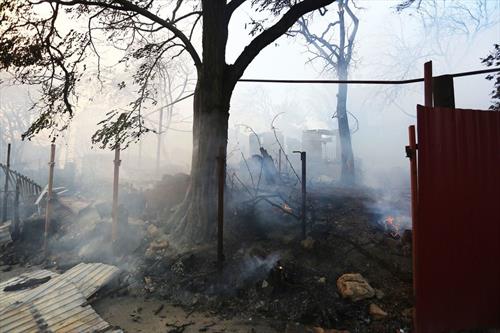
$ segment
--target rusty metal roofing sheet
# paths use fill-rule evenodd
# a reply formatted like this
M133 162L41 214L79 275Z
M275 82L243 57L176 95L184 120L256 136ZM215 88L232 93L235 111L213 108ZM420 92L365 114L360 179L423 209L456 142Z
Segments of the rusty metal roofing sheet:
M3 282L0 282L0 311L3 309L19 300L21 300L27 295L32 292L34 288L30 288L16 291L5 292L4 288L8 286L20 284L32 279L40 279L48 277L54 278L60 274L45 270L38 270L36 271L24 273L18 276Z
M9 228L10 224L6 224L0 225L0 246L12 242L12 240Z
M92 263L88 264L84 263L80 263L64 273L61 276L74 284L87 299L95 293L95 292L115 278L119 273L120 269L115 266L98 263Z
M445 332L500 327L500 208L500 112L461 109L429 108L419 106L417 110L418 140L418 192L417 219L413 223L414 282L415 289L415 332Z
M94 311L90 305L86 305L86 299L73 283L61 276L52 279L48 282L34 289L21 300L0 311L0 332L24 333L31 332L52 332L56 333L75 332L93 332L107 330L111 326L106 322Z

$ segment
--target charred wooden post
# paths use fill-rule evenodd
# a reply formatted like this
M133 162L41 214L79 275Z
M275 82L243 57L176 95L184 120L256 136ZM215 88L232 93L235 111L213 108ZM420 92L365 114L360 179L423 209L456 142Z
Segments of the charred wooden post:
M55 158L55 151L56 147L55 144L51 144L51 152L49 166L49 172L48 187L46 197L46 214L45 219L44 242L44 253L46 253L47 249L48 234L49 232L51 214L52 204L53 178L54 174Z
M118 202L119 180L119 170L121 162L120 157L120 146L119 143L115 149L114 168L113 192L112 215L112 241L114 244L117 240L118 226Z
M432 65L432 61L431 61L424 63L424 88L425 106L428 107L432 107L433 105L433 76Z
M217 265L219 269L222 269L224 260L223 240L224 216L224 191L225 183L226 161L226 156L225 147L221 145L217 159L218 163L218 213L217 236Z
M307 194L306 187L306 152L304 151L294 151L294 153L300 153L300 156L302 164L302 176L301 181L302 201L302 211L301 215L302 221L302 234L304 240L306 237L306 217L307 213L306 204L306 198Z
M455 108L454 85L453 76L449 75L438 76L433 78L433 92L434 106L437 107Z
M7 220L7 215L8 195L10 171L10 159L11 149L11 145L9 142L7 150L7 158L5 172L5 180L4 191L2 215L2 222L8 221Z

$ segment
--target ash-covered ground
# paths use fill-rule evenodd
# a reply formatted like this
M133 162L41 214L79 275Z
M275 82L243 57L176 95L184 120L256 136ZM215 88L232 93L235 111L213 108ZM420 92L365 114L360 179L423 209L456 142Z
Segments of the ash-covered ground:
M42 218L25 221L23 232L16 240L3 250L1 260L2 280L9 274L35 266L62 272L80 262L102 262L115 265L123 270L118 282L100 291L90 301L98 313L111 324L130 332L406 332L411 332L412 292L411 269L411 232L405 231L405 218L398 216L408 211L408 194L400 194L381 205L383 194L366 188L343 188L331 186L318 186L308 189L307 239L302 238L301 223L293 207L270 203L264 200L241 200L241 191L236 188L227 191L225 242L225 260L223 270L217 267L216 242L187 248L176 247L162 225L182 197L173 198L164 194L173 192L181 193L188 184L185 176L179 175L165 178L146 191L135 191L129 202L129 213L122 216L119 231L120 242L113 247L110 241L111 221L104 203L91 203L88 198L78 200L90 203L76 212L66 208L75 204L69 199L56 210L47 257L42 254Z

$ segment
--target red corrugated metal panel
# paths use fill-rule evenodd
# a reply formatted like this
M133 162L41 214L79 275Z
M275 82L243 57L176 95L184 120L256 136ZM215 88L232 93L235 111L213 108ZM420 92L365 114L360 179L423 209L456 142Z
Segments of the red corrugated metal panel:
M500 112L438 108L426 108L419 105L417 114L418 148L418 215L415 238L415 264L416 326L419 333L433 333L446 332L453 329L486 328L500 328Z

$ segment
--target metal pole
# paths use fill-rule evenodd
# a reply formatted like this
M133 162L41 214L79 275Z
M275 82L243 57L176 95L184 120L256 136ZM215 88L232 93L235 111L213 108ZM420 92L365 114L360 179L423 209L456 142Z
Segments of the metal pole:
M114 168L113 192L112 215L112 241L114 244L117 240L118 213L118 201L119 179L119 168L121 163L120 156L120 145L119 143L115 149Z
M424 63L424 86L425 106L428 107L432 107L433 105L433 83L432 85L433 78L432 61L431 61Z
M307 183L306 176L306 151L302 152L301 151L302 171L302 213L303 211L302 218L302 231L303 237L305 240L306 236L306 217L307 213L306 204L306 194L307 196L306 187L306 181Z
M416 278L417 267L416 246L416 242L418 235L418 180L417 157L417 150L416 133L415 126L413 125L408 128L409 138L409 146L406 146L407 156L410 160L411 201L412 230L412 249L413 281L413 289L415 292L416 288L415 284Z
M300 156L302 164L302 177L301 181L302 199L302 212L301 216L302 220L302 234L304 240L306 237L306 217L307 213L306 204L307 199L306 182L307 182L306 175L306 152L304 151L294 151L294 153L300 153Z
M7 159L5 173L5 179L4 192L3 203L2 218L2 222L8 221L7 220L7 215L8 195L9 180L10 174L10 159L11 149L11 145L9 142L7 150Z
M225 176L226 160L225 147L221 146L219 149L219 153L217 158L218 164L218 213L217 242L217 260L218 268L222 269L224 260L223 243L224 214L224 196Z
M55 151L56 147L55 144L51 144L51 152L49 166L49 173L48 188L46 196L46 214L45 219L44 242L44 254L47 250L47 244L50 222L52 197L53 183L53 178L55 161Z

